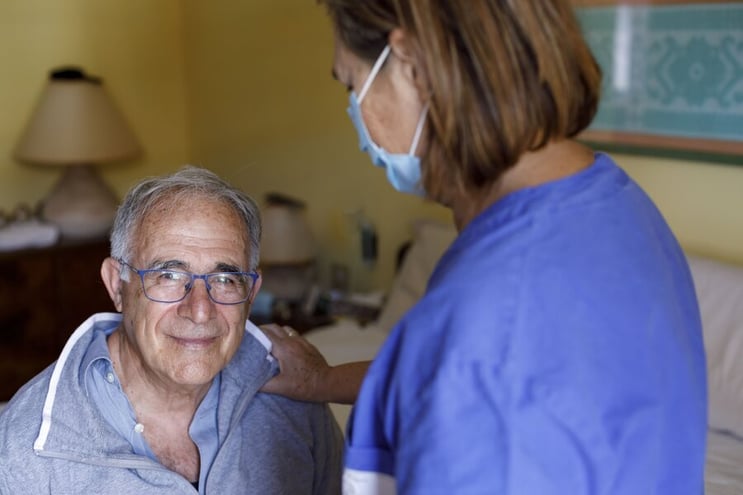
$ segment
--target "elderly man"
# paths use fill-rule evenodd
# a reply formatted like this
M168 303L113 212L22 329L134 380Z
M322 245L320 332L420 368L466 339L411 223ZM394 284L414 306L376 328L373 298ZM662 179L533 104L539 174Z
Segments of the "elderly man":
M188 166L173 175L145 180L131 190L120 207L111 236L111 257L104 260L100 274L119 314L94 314L73 333L56 362L23 387L0 415L0 494L31 493L71 493L123 494L191 493L332 494L340 491L342 435L327 406L295 401L258 391L279 369L269 352L270 343L247 319L261 280L255 270L259 260L260 216L254 201L207 170Z

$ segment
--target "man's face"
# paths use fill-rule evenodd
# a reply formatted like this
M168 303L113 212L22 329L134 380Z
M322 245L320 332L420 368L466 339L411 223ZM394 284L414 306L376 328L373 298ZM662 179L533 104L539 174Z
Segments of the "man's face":
M251 301L236 305L222 305L213 302L209 297L203 280L197 280L184 300L174 303L153 302L145 297L139 275L129 270L129 281L121 284L123 322L122 327L128 344L125 358L144 374L144 378L167 387L197 387L210 383L216 374L227 365L235 353L242 339ZM138 269L167 268L200 274L219 271L248 271L248 260L245 247L248 241L243 223L236 213L226 205L204 198L182 201L169 209L155 208L144 220L135 239L133 259L125 260Z

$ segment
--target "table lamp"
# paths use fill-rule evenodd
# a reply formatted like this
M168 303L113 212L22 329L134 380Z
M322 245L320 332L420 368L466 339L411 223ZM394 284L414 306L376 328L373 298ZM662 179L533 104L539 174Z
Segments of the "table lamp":
M304 298L314 282L316 250L314 237L304 213L305 204L301 201L279 193L268 193L262 211L263 227L261 245L261 262L263 282L262 289L270 293L277 299L295 303Z
M141 148L122 115L108 95L100 78L90 76L77 67L64 67L51 71L49 80L32 116L23 133L14 153L15 158L23 163L66 167L64 172L41 204L41 219L57 226L63 239L76 240L104 237L111 228L118 202L117 197L97 173L94 166L134 158L141 154Z

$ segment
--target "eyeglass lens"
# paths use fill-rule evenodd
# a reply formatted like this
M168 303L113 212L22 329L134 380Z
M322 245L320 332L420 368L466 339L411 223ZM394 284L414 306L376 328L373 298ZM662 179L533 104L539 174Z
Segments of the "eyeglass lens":
M245 301L249 297L254 281L252 277L244 273L232 273L228 272L199 275L169 270L143 270L142 275L143 286L146 297L161 302L176 302L184 298L198 278L203 279L207 286L207 290L211 298L218 303L233 304Z

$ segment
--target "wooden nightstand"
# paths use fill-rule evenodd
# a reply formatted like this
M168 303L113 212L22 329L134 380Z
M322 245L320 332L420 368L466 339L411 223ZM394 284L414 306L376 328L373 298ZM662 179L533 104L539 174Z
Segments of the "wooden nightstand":
M19 387L56 359L69 335L92 313L115 310L100 277L100 269L103 259L109 255L108 239L81 244L59 245L41 249L29 249L0 253L0 401L7 401Z
M284 308L276 308L271 316L266 316L252 315L249 317L250 321L259 326L265 324L272 323L280 325L290 326L300 334L304 333L315 328L333 323L334 319L332 316L324 314L308 314L301 312L297 306L290 307L288 306Z

